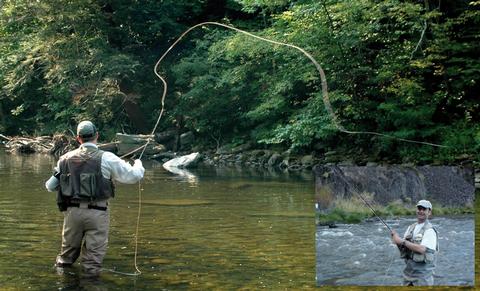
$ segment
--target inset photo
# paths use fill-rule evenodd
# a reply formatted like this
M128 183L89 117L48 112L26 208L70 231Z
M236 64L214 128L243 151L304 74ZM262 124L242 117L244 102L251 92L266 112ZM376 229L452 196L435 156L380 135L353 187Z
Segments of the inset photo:
M474 197L475 193L474 172L472 168L448 166L345 166L330 165L315 167L316 251L316 286L338 286L342 285L375 286L391 285L396 286L474 286L474 252L475 230Z

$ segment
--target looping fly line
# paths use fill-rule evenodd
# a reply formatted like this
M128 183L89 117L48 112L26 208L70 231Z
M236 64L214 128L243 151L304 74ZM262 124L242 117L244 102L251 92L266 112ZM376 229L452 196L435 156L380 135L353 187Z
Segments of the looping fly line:
M216 22L202 22L191 27L181 34L169 48L164 53L155 64L154 69L155 75L160 79L163 84L163 91L161 99L161 110L154 127L146 143L142 146L123 156L122 157L132 154L142 149L139 159L141 159L146 148L152 139L154 134L156 131L164 112L165 106L165 101L168 85L166 81L158 72L160 64L172 49L191 31L198 27L208 25L213 25L222 27L233 30L259 40L267 42L276 45L284 46L296 49L305 55L315 66L320 76L322 92L322 100L333 124L338 131L349 134L363 134L374 135L405 142L414 143L438 147L447 148L447 146L438 144L401 138L390 135L369 131L353 131L345 129L340 123L331 105L328 93L326 76L322 68L312 55L300 47L290 44L272 40L258 36L243 30L236 28L232 26ZM137 219L137 224L135 238L135 265L136 273L121 273L127 275L137 275L141 274L136 261L137 257L138 233L140 217L141 201L141 186L139 183L139 209Z
M216 22L202 22L191 27L181 34L171 46L167 49L154 66L154 74L163 82L163 92L161 100L161 111L154 128L151 134L153 135L159 123L164 111L164 103L167 91L167 83L163 77L158 72L158 68L161 62L174 47L191 31L198 27L208 25L214 25L230 29L254 38L263 41L273 44L293 48L303 53L315 66L320 76L322 91L322 100L333 124L338 131L349 134L363 134L374 135L406 142L413 143L422 144L437 147L447 148L447 146L438 144L401 138L381 133L369 131L353 131L345 129L340 123L338 118L332 108L329 98L325 73L320 65L313 56L300 47L290 44L272 40L261 37L240 29L236 28L232 26Z

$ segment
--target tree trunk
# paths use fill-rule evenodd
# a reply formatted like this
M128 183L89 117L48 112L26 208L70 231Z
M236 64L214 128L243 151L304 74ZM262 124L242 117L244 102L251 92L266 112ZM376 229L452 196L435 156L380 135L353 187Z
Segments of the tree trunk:
M6 131L7 128L6 123L6 118L3 111L3 107L1 101L0 103L0 132L2 132Z
M181 149L180 144L180 136L182 133L182 132L184 125L184 119L183 115L176 115L175 120L175 132L176 130L175 136L173 148L174 151L177 151Z
M132 99L134 98L127 98L127 99L124 104L124 107L129 118L138 133L145 134L149 133L147 127L144 113L141 110L138 104Z
M126 80L120 81L119 90L124 94L125 98L124 107L127 114L132 124L136 128L136 133L141 134L148 134L149 131L145 117L145 113L141 109L137 102L140 99L133 89L132 84Z

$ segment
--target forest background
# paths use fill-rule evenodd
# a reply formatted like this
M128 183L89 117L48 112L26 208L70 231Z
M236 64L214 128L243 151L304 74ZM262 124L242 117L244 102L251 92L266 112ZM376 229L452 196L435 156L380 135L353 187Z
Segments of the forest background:
M163 86L152 70L159 57L184 30L200 22L217 21L237 27L266 38L299 46L312 54L325 70L332 106L342 125L349 130L378 132L396 137L439 144L446 147L433 147L371 135L344 134L335 128L324 106L318 73L310 61L298 51L262 42L221 27L207 26L192 31L161 64L160 71L170 85L166 99L166 113L158 132L174 129L179 133L191 131L195 134L196 148L206 150L250 144L254 147L320 155L332 151L353 159L374 161L387 159L397 162L432 163L452 163L467 159L479 161L480 143L480 59L480 1L426 0L419 1L379 0L334 1L330 0L166 0L160 1L134 0L2 0L0 5L0 133L7 135L47 135L71 132L79 120L91 118L99 127L104 141L114 138L115 133L150 133L158 115Z

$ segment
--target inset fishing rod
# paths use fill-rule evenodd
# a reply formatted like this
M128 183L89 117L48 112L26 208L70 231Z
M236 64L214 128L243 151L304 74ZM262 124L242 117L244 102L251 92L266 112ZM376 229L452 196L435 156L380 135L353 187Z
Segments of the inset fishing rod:
M163 77L158 72L158 68L161 62L167 55L180 41L187 34L194 29L201 26L212 25L218 26L233 30L262 41L277 45L286 46L300 51L314 64L320 76L322 91L322 100L335 128L341 132L349 134L366 134L375 135L406 142L421 144L437 147L447 148L447 146L431 143L401 138L376 132L366 131L351 131L344 128L340 123L335 113L332 108L328 95L327 82L325 74L322 68L313 56L300 47L290 44L264 38L226 24L215 22L202 22L191 27L181 34L169 48L164 53L157 62L154 67L154 74L160 79L163 84L163 91L161 99L161 110L155 125L150 135L153 136L163 115L165 107L165 99L167 92L167 83ZM139 210L137 220L137 225L135 239L135 267L138 272L131 275L137 275L141 273L138 268L136 263L138 231L140 218L141 200L140 189L141 187L139 182ZM126 155L132 154L140 150L142 150L139 158L141 159L144 153L146 148L152 139L148 138L146 143ZM377 215L375 211L363 197L357 193L361 198L386 227L391 231L391 228L384 222L382 218Z
M367 200L361 195L355 191L351 191L354 193L358 195L361 199L370 209L377 218L392 232L392 230L386 223L376 212Z

